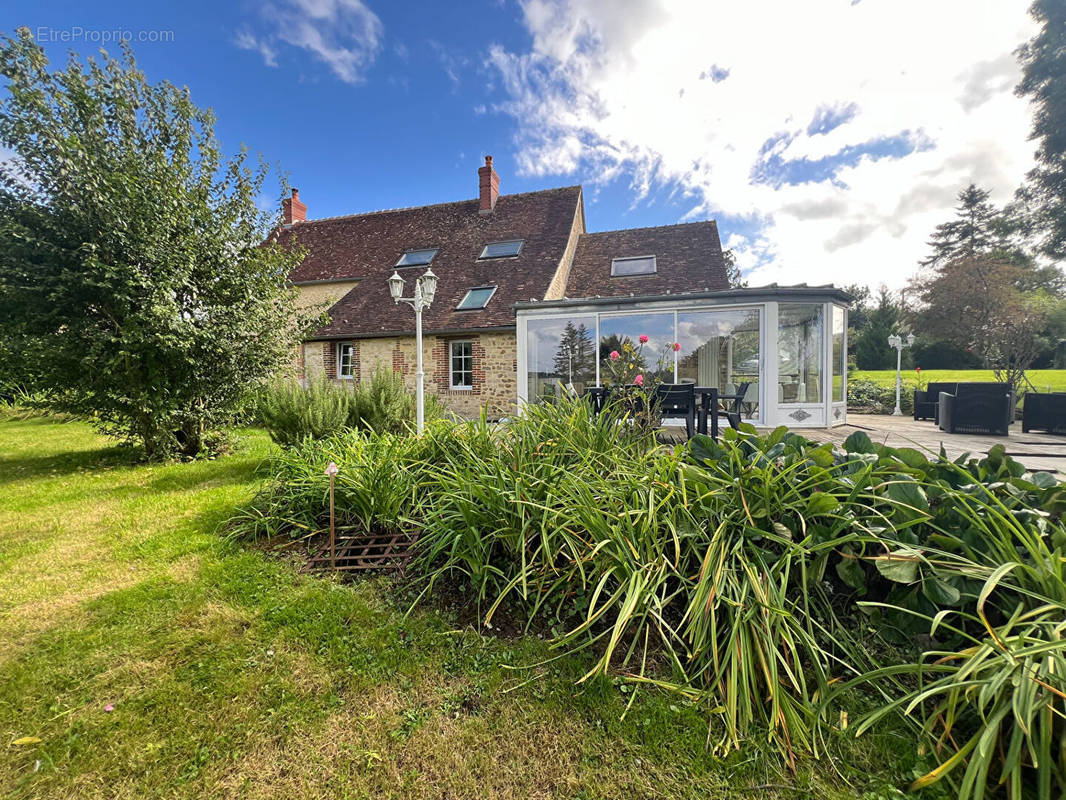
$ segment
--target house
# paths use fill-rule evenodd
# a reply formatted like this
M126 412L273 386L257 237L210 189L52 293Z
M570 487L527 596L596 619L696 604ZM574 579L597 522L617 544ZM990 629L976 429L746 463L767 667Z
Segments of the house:
M425 387L455 412L472 418L485 410L490 418L512 414L521 403L608 381L605 358L624 341L648 336L642 354L647 370L660 370L665 380L719 386L724 392L747 381L745 413L755 424L842 425L845 415L847 295L831 287L776 287L734 289L729 286L718 229L714 221L593 233L588 233L580 185L509 195L499 193L500 179L490 155L479 169L477 199L311 220L297 190L283 201L283 222L276 241L304 248L308 255L290 275L304 302L329 303L329 323L304 342L298 356L301 372L341 381L362 381L382 366L401 374L413 387L415 363L414 313L391 299L387 280L394 271L406 279L408 290L428 268L439 278L434 302L423 314Z

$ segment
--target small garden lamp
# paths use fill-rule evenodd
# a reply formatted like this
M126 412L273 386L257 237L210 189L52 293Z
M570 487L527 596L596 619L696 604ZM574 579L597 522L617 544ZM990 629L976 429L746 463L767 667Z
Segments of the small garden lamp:
M335 552L335 516L334 493L334 485L335 477L338 473L339 469L335 462L331 461L325 469L325 473L329 479L330 535L330 545L331 567L335 569L336 565Z
M915 339L914 333L910 333L904 338L897 334L890 335L888 338L888 344L897 350L897 366L895 407L893 411L893 416L902 416L902 412L900 404L901 390L901 359L902 349L913 346Z
M421 434L424 428L424 376L422 346L422 311L430 306L434 300L438 277L428 268L425 273L416 280L413 297L407 298L403 297L404 279L395 271L388 280L390 295L396 304L403 302L411 306L415 310L416 320L416 431Z

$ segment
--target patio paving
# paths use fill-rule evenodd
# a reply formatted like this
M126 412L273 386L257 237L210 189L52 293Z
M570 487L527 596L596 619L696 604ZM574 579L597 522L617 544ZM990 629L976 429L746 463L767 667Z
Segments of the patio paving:
M998 444L1005 445L1006 453L1033 471L1066 472L1066 436L1055 436L1040 432L1022 433L1020 422L1014 422L1007 437L977 434L951 434L941 431L933 421L915 421L910 415L900 416L862 414L848 412L848 424L831 429L795 429L795 432L815 441L831 441L839 447L848 436L857 431L864 431L873 441L896 447L907 446L937 454L942 443L949 458L954 459L966 451L977 457L986 454L990 448Z

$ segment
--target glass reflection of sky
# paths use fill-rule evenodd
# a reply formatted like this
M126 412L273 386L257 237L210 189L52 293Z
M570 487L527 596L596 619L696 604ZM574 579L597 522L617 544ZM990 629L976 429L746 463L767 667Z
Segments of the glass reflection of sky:
M554 319L529 319L527 325L527 372L552 374L554 367L554 360L559 348L567 323L572 322L575 328L584 324L591 338L595 338L595 316Z
M650 341L644 345L642 353L646 369L654 370L662 358L664 369L673 375L674 360L672 348L668 350L675 340L674 335L674 316L672 312L652 314L636 314L613 316L600 316L600 336L601 350L605 345L615 346L615 342L625 340L628 336L635 348L639 347L639 336L647 335ZM610 337L618 337L613 342ZM601 358L606 354L601 352Z
M710 339L745 333L758 335L759 327L759 312L755 308L746 310L697 312L678 314L678 341L682 346L681 355L692 351Z

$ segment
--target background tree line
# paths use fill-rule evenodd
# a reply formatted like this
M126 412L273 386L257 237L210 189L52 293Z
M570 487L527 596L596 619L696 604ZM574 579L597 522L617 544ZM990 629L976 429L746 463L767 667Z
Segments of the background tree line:
M999 208L990 202L988 191L972 183L959 193L954 217L936 227L929 241L929 252L905 291L895 294L883 286L875 293L864 287L848 287L857 298L850 317L850 352L858 369L894 369L896 352L886 344L890 333L914 331L917 339L914 347L904 351L905 366L943 369L992 368L1000 379L1021 387L1027 368L1066 368L1066 286L1061 265L1066 256L1066 4L1058 0L1036 0L1029 11L1042 26L1035 37L1015 51L1024 72L1015 92L1031 101L1036 165L1009 204Z

